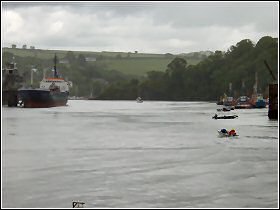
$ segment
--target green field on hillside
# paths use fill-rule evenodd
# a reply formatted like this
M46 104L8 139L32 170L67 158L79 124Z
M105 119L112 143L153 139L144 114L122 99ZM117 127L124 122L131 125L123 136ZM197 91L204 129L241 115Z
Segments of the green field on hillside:
M116 70L121 72L125 74L129 74L139 76L141 76L150 71L164 71L167 69L167 65L174 59L172 58L166 58L162 57L164 58L131 58L115 59L100 61L99 62L105 65L106 65L107 69L110 70ZM186 62L188 62L188 64L196 64L200 61L196 60L191 60Z
M29 49L20 49L14 48L16 49L8 48L3 48L2 50L3 54L4 52L8 52L14 54L15 56L26 57L34 57L42 59L49 59L53 58L55 53L57 54L58 58L62 58L66 56L67 51L51 50L43 50L37 49L33 50Z
M151 71L165 71L167 66L169 62L170 63L172 59L168 58L132 58L128 59L121 59L119 60L115 59L100 61L101 62L106 65L108 70L116 70L121 72L125 74L129 74L139 76L144 75L146 72Z
M94 62L101 64L105 66L107 70L115 70L120 72L126 74L137 76L142 76L146 73L150 71L165 71L168 64L177 56L169 54L147 54L143 53L127 52L104 52L106 51L99 52L77 51L72 51L76 57L80 54L90 58L96 58L98 61L90 61L90 63L94 64ZM20 57L33 57L43 59L53 59L55 52L59 59L63 59L69 51L57 50L26 49L12 48L3 48L1 52L8 52ZM200 59L191 57L190 59L186 56L185 58L188 64L196 64L202 60Z

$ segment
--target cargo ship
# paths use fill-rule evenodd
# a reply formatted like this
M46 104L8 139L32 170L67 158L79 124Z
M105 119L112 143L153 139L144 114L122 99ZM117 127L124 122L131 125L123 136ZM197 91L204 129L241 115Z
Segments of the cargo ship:
M49 78L43 78L43 79L40 83L40 87L38 88L20 88L18 91L18 99L19 99L18 103L21 107L28 108L44 108L60 106L66 106L67 104L69 94L69 90L72 84L68 81L66 81L62 78L58 77L56 66L57 58L55 54L54 61L54 72L53 77Z

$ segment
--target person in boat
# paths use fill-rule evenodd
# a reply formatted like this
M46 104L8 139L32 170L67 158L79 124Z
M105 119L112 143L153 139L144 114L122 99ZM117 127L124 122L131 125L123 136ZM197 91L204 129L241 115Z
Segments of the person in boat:
M139 102L143 102L142 98L141 97L137 97L136 101Z
M232 109L228 107L223 107L223 109L221 110L226 111L230 111Z
M235 130L233 129L228 132L229 136L236 136L237 135Z
M221 128L221 133L226 134L228 134L228 131L227 130L223 128L222 130Z

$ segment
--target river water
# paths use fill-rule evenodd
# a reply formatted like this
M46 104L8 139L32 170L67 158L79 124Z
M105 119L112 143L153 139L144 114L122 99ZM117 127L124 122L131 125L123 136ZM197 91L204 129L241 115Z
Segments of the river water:
M238 114L238 119L218 120L211 119L219 107L214 103L202 102L149 102L137 103L133 101L94 101L70 100L67 107L60 107L33 109L2 107L2 207L35 208L71 208L73 200L84 201L87 208L275 208L279 207L278 192L279 187L278 180L278 121L269 120L267 116L268 109L234 110L230 114ZM235 138L219 138L217 130L223 128L230 129L234 128L239 136Z

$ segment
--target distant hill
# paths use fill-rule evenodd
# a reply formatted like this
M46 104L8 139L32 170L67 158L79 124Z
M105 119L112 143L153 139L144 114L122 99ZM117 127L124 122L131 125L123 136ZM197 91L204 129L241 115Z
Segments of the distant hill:
M147 74L147 78L139 81L135 80L114 83L107 87L99 97L99 99L134 100L139 96L145 100L160 100L175 101L200 100L211 101L218 100L220 96L226 94L235 98L244 95L251 97L252 93L255 91L264 95L264 97L268 97L268 84L278 82L273 80L278 76L278 39L267 36L263 36L255 45L250 39L245 39L238 42L235 46L231 46L226 52L219 51L211 52L196 52L189 54L181 54L181 56L175 58L169 63L165 72L154 71ZM207 58L196 65L187 65L192 58L200 59ZM271 67L271 73L263 62L266 61ZM256 82L256 75L259 76Z
M201 57L205 56L209 56L214 54L214 52L210 51L200 51L198 52L185 53L179 54L181 55L189 57L192 57L199 56L197 57L201 56Z
M70 51L77 57L82 54L85 57L87 62L94 62L99 64L104 65L107 70L114 70L126 74L138 76L142 76L151 71L165 71L168 64L177 56L186 59L189 66L190 64L194 65L207 58L207 56L212 54L214 52L206 51L188 53L184 54L174 55L170 53L162 54L157 54L132 52L112 52L104 51L100 52L82 51ZM11 53L15 56L23 57L32 57L40 59L52 59L55 53L57 54L59 60L63 63L67 63L68 61L64 59L69 51L59 50L30 49L10 48L3 48L2 51L4 53L6 52Z

